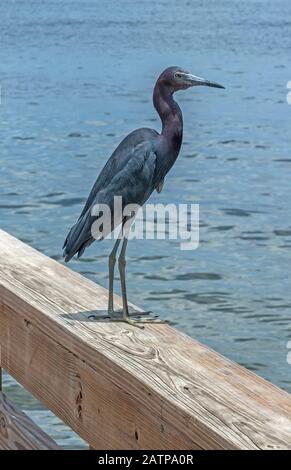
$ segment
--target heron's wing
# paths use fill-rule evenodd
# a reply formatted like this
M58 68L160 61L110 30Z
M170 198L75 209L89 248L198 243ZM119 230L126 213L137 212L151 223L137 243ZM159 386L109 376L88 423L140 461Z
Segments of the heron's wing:
M79 218L80 219L88 210L91 206L99 192L108 186L116 175L125 168L127 164L136 154L139 155L141 150L141 146L151 146L151 144L157 136L157 132L151 129L138 129L129 134L117 147L101 171L91 191Z
M83 216L88 210L92 204L96 196L101 189L105 187L110 181L111 180L115 170L116 165L116 161L113 154L109 159L101 171L91 190L84 207L80 215L79 220L83 217Z
M156 162L157 158L155 153L152 149L152 146L147 143L141 143L131 151L130 157L124 167L114 175L108 184L101 190L97 194L93 200L90 209L92 209L93 204L107 204L110 208L114 209L114 196L122 197L122 207L124 208L126 205L133 204L143 205L155 188L156 186L155 182Z
M64 256L66 261L70 259L78 252L80 256L84 251L94 240L92 236L92 225L95 220L91 213L94 205L104 204L110 208L112 214L114 214L114 196L118 196L122 198L122 209L130 204L138 205L142 206L156 187L155 179L156 163L157 158L152 148L152 144L148 142L141 142L130 150L125 165L113 174L109 170L105 177L106 183L95 195L92 191L87 202L87 211L83 212L78 221L72 228L67 237L65 244ZM103 234L102 238L106 237L115 226L110 226L109 231ZM98 179L95 185L97 186Z
M156 188L156 190L159 194L162 190L164 185L164 179L162 179L159 183Z

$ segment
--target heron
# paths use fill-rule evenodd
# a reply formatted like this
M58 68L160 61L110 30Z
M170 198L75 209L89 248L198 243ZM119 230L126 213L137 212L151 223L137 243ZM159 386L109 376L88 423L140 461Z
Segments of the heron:
M147 128L142 128L135 130L125 137L112 154L98 176L78 220L68 233L63 246L65 262L69 262L75 254L79 257L83 254L86 248L97 239L92 233L92 227L98 216L93 214L93 208L97 205L108 205L114 213L114 197L119 195L122 199L122 208L132 203L142 207L154 191L161 193L166 176L174 164L179 154L182 142L183 132L183 118L181 109L173 96L175 92L198 86L204 86L218 88L225 88L219 84L194 75L180 67L172 66L165 69L158 78L155 84L153 94L153 104L161 120L162 128L160 133L153 129ZM118 248L122 241L118 262L120 277L122 304L122 312L120 320L143 328L143 323L159 322L156 317L136 315L129 310L126 287L126 275L125 271L128 234L123 228L126 222L129 226L134 217L124 217L121 221L121 231L109 256L108 268L109 276L109 291L107 317L115 321L116 315L114 308L114 274ZM109 232L116 229L116 222L113 214ZM98 238L103 239L105 234Z

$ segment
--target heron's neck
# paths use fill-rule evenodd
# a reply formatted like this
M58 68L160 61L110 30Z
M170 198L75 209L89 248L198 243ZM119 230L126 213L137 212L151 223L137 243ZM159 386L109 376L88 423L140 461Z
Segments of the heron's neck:
M183 133L183 119L181 110L179 106L173 98L173 93L170 88L157 82L154 89L153 98L153 104L161 119L162 125L162 129L161 136L166 145L169 146L172 158L176 159L179 153L182 141Z

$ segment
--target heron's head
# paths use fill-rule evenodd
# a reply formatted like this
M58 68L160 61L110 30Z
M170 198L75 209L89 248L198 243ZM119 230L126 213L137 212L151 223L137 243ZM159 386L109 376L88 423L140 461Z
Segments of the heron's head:
M169 67L163 71L158 80L158 82L166 87L170 88L172 92L186 89L190 87L197 86L205 86L219 88L224 88L224 86L212 81L210 81L192 74L177 66Z

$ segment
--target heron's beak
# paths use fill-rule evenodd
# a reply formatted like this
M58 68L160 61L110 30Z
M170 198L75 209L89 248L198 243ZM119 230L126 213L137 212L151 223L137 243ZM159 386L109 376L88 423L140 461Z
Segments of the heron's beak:
M213 87L217 88L224 89L225 87L215 82L210 81L200 77L193 75L189 73L190 74L185 74L184 77L185 80L189 86L204 86Z

